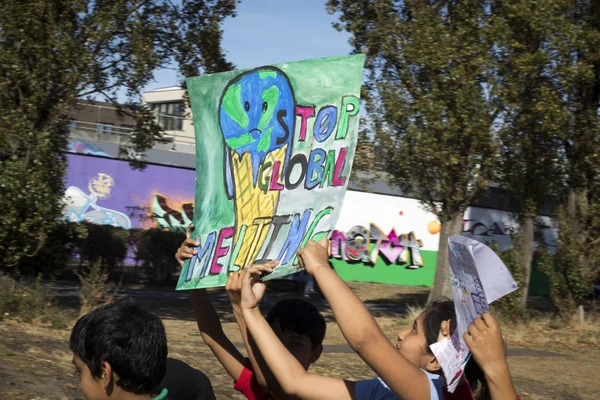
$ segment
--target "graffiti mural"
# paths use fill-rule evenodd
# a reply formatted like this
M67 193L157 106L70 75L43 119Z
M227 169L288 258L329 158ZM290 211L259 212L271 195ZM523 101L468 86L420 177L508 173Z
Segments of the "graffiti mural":
M514 213L505 211L475 207L468 207L463 218L461 235L468 237L487 244L496 243L502 251L507 250L512 245L512 237L519 232L518 215ZM536 243L543 243L550 248L555 247L555 243L557 236L557 232L553 227L554 223L550 217L539 216L536 221L536 225L543 228L536 231Z
M151 216L157 227L162 230L168 230L174 232L179 232L184 233L189 225L192 223L193 215L193 203L191 202L181 204L180 212L168 206L168 198L160 194L155 194L152 199L150 208Z
M67 154L68 172L66 181L65 204L63 212L64 218L74 222L88 221L93 223L117 226L125 229L154 227L179 232L184 232L193 215L193 202L179 201L173 203L173 199L193 199L193 184L195 177L194 170L154 165L147 165L145 170L133 170L127 161L117 159L93 157L80 154Z
M405 265L409 269L417 269L424 266L423 258L421 256L420 249L423 245L422 241L418 240L413 232L406 234L397 235L394 228L387 235L376 225L372 223L369 230L362 226L356 226L346 233L335 230L332 235L331 240L331 256L345 261L354 262L361 262L365 264L375 265L380 255L387 265L396 264Z
M421 286L431 286L433 282L441 226L433 214L423 209L415 199L354 191L347 191L337 225L332 235L331 250L331 263L343 280ZM193 218L195 170L148 164L144 171L133 170L125 160L89 156L81 154L67 154L68 168L63 216L70 221L85 221L129 228L153 228L183 232ZM268 222L264 220L257 228L270 231L260 253L279 256L272 238L283 237L286 251L282 257L292 257L295 249L309 232L312 237L321 230L316 224L332 210L309 209L302 212L288 208ZM512 244L511 234L519 227L514 213L470 206L464 213L463 235L485 243L496 242L503 251ZM232 244L232 230L216 231L212 245L212 252L233 252ZM539 241L544 240L548 246L554 245L557 233L548 217L540 217L537 222L549 227L540 231ZM546 283L538 288L531 286L532 293L547 294ZM532 284L544 282L540 276L532 275Z
M70 141L67 146L67 151L73 153L85 154L106 157L111 157L104 150L97 146L86 142L80 141Z
M110 225L127 229L131 229L131 222L129 218L126 214L97 205L97 201L102 198L96 193L92 192L87 194L79 188L74 186L71 186L66 189L64 198L66 203L63 214L66 219L72 222L86 222L104 225Z

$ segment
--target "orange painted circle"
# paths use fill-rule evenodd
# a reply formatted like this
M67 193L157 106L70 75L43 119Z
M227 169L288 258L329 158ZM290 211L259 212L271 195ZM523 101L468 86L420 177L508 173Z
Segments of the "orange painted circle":
M438 234L441 230L441 225L439 221L435 220L434 220L430 222L429 222L427 226L429 233L434 234L432 235Z

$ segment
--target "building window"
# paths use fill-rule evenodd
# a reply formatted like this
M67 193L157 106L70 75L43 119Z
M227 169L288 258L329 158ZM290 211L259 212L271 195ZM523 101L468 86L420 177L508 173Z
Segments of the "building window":
M114 124L112 123L101 122L97 124L97 133L102 134L109 134L113 133L113 128Z
M151 103L150 108L156 115L158 124L166 131L183 130L184 103L180 102L170 102L168 103Z

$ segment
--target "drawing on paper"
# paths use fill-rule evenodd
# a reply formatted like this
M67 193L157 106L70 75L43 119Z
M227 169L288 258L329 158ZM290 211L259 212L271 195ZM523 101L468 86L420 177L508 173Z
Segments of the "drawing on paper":
M364 56L358 55L267 66L245 71L234 71L187 79L194 120L197 152L196 183L194 206L194 237L200 244L197 248L198 254L184 265L177 289L223 286L230 272L260 260L277 259L281 265L268 278L287 275L297 271L296 251L309 241L329 236L337 221L350 174L357 139L360 104L359 97Z

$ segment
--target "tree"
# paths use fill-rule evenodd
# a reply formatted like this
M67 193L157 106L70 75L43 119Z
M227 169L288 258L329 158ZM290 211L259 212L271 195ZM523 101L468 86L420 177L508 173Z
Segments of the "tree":
M354 51L367 53L366 99L370 118L374 125L372 140L383 168L388 174L391 185L397 184L435 214L442 223L434 284L429 301L441 296L452 297L449 274L447 241L449 236L461 234L463 211L487 190L495 162L496 147L493 126L498 117L499 110L496 103L495 68L490 57L491 39L489 35L490 11L488 2L475 0L430 2L425 0L407 0L400 2L389 0L364 1L360 0L329 0L327 6L330 13L339 13L340 23L336 26L351 33Z
M566 319L570 319L578 307L580 322L584 320L583 303L591 291L591 284L595 274L600 268L600 241L597 234L600 224L600 156L597 151L600 144L600 118L598 112L600 105L600 3L590 0L570 0L563 3L562 11L564 28L550 44L557 55L557 61L553 63L557 79L564 88L563 104L569 111L569 118L562 132L563 147L566 164L566 178L567 192L557 214L559 236L554 256L546 259L545 272L549 275L552 287L551 295L558 310Z
M191 0L182 2L138 0L2 0L0 18L0 150L0 207L4 215L0 222L0 267L16 266L22 258L35 255L43 245L45 237L60 216L65 162L64 154L68 136L68 114L76 107L78 99L90 96L112 102L123 113L137 119L136 131L130 136L130 146L137 152L143 152L156 142L165 140L150 111L139 103L140 91L153 77L153 72L158 68L176 65L183 77L232 69L232 65L225 60L220 44L222 35L221 24L225 17L234 15L237 0ZM125 93L128 99L124 105L116 105L117 93Z
M496 44L493 52L499 66L499 93L504 109L499 136L502 141L500 182L520 209L519 216L520 229L517 236L518 260L521 265L522 289L521 307L525 310L528 294L535 241L536 219L542 206L552 197L562 197L565 187L565 170L562 135L569 117L569 112L562 102L566 90L557 77L555 67L559 61L552 45L567 29L560 1L511 0L506 1L495 1L493 6L494 18L493 28Z

